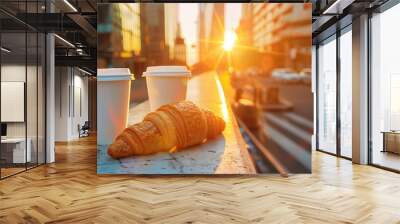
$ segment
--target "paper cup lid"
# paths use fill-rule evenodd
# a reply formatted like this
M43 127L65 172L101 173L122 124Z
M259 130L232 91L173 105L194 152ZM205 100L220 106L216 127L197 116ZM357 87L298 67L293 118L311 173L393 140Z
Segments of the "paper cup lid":
M130 80L134 80L134 76L131 73L129 69L130 68L107 68L105 69L97 69L97 80L100 81L111 81Z
M150 66L152 67L147 67L146 72L143 73L143 77L156 76L161 77L165 76L166 77L191 77L191 72L185 67L187 66Z

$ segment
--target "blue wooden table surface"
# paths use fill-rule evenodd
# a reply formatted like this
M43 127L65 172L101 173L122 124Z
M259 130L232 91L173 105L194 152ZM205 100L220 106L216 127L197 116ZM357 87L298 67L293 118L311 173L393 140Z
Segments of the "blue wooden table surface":
M245 144L231 110L224 96L221 84L216 73L211 72L196 76L189 81L187 98L195 103L199 106L210 110L224 119L226 123L226 127L222 135L217 138L187 149L173 153L158 153L153 155L141 156L135 156L116 160L108 156L107 152L107 145L98 146L97 159L97 172L100 174L252 174L256 173L255 169L248 152ZM133 124L142 121L143 117L150 111L148 100L131 108L129 114L129 124Z

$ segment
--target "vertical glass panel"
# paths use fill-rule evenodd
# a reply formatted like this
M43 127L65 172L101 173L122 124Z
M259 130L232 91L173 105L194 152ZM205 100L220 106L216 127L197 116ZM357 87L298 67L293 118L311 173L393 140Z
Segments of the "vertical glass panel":
M352 34L351 30L341 35L340 40L340 70L341 68L340 77L340 109L341 131L341 155L347 157L352 158Z
M378 165L397 170L400 170L400 78L400 64L398 59L398 55L400 51L400 45L397 43L400 38L400 33L393 27L398 27L398 21L400 21L400 3L384 12L373 16L372 21L372 53L371 102L371 119L372 123L371 127L372 141L372 163Z
M38 35L36 30L31 29L27 29L27 66L26 95L26 106L27 119L26 123L27 127L27 150L31 151L27 166L29 168L37 166L38 162L38 106L37 108L38 102ZM37 23L38 21L38 16L35 16L38 11L38 1L33 1L31 2L27 2L26 12L32 22Z
M38 164L42 164L45 163L45 62L46 58L45 47L45 35L39 32L38 39L38 79L37 77L38 85L38 106L37 104L38 110L38 144L37 142L38 150Z
M1 146L2 168L2 177L8 176L25 170L26 162L30 157L30 151L26 151L27 144L26 139L25 99L26 83L26 32L2 32L1 37L1 46L3 50L1 50L1 111L2 135Z
M319 113L318 122L318 146L320 150L326 151L332 153L336 153L336 39L332 38L333 40L319 46L318 51L318 115Z
M37 88L38 80L38 69L37 65L38 61L38 48L37 50L38 42L37 32L27 32L27 49L28 57L27 66L27 70L26 91L27 89L26 97L27 125L27 150L30 151L27 166L32 167L37 165L38 151L38 143L37 139L38 125L38 110L37 106L38 102L38 86Z

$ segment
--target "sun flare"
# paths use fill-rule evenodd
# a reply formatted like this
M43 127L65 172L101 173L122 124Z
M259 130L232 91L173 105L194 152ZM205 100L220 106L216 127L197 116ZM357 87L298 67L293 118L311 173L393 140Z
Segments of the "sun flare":
M226 30L225 35L223 46L223 49L226 51L231 51L233 49L237 36L235 32L233 31L227 31Z

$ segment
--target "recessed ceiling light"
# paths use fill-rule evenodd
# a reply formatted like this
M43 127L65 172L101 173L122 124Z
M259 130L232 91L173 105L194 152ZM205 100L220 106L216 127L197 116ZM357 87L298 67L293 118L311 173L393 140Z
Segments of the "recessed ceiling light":
M69 46L73 48L75 48L75 45L74 45L70 42L60 36L56 34L53 35L58 38L60 40Z
M78 10L67 0L63 0L65 4L67 4L74 12L78 12Z
M337 0L327 8L322 14L326 15L327 14L342 14L344 9L353 3L356 0Z
M91 73L78 67L78 71L79 70L84 73L90 76L93 75Z
M1 47L1 49L0 47L1 51L3 51L7 53L10 53L12 51L4 47Z

